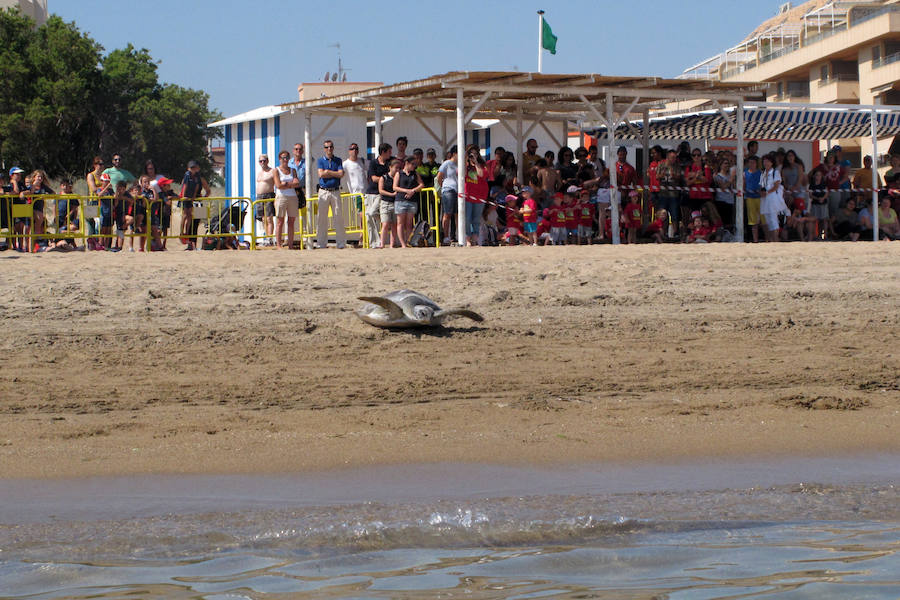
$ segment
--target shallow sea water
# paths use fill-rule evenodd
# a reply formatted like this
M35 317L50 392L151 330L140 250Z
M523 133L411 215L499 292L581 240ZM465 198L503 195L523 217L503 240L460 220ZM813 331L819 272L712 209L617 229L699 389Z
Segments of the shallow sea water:
M139 477L61 481L0 480L0 599L119 598L237 599L331 598L900 598L900 456L867 457L629 466L587 465L549 470L469 465L418 465L285 476Z

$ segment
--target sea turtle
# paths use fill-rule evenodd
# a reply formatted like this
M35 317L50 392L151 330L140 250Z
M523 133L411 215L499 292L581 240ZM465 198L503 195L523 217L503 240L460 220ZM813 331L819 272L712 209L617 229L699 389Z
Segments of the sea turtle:
M463 316L479 322L484 320L482 316L472 311L464 309L455 309L443 310L435 302L418 292L404 289L392 292L384 296L378 297L359 297L358 299L368 302L355 312L363 321L377 327L394 328L428 327L442 325L445 319L455 316Z

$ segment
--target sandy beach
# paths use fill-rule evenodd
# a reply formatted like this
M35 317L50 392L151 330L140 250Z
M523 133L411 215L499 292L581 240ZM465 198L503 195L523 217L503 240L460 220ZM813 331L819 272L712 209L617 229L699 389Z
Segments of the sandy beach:
M365 251L170 252L155 254L0 255L0 357L0 477L61 477L155 473L272 473L366 465L441 462L524 464L648 461L767 456L813 456L900 451L900 351L900 243L794 244L748 245L445 249ZM452 320L446 329L396 332L376 329L356 319L357 297L406 287L426 293L444 307L464 306L483 313L485 321Z

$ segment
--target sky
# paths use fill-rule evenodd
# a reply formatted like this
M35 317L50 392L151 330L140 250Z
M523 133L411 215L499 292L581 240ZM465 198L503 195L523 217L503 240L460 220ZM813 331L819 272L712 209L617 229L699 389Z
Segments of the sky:
M418 3L348 2L315 3L304 1L156 0L152 3L97 0L48 0L49 11L78 26L109 51L129 44L147 49L158 62L159 80L206 91L210 96L210 107L228 116L263 106L296 100L299 83L321 81L325 73L337 71L338 49L329 46L338 43L349 81L379 81L390 84L458 70L537 70L538 9L545 9L545 17L558 39L556 56L544 51L543 73L594 73L610 75L675 77L685 69L738 43L761 22L774 15L784 0L570 0L544 1L451 0Z

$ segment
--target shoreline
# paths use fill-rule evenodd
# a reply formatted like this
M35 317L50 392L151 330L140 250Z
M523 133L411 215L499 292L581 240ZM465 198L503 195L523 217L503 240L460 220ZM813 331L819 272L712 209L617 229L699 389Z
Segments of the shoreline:
M461 463L548 467L591 463L642 464L751 457L807 457L900 452L900 355L892 350L900 324L900 246L892 244L737 244L694 247L449 248L407 251L225 252L146 255L41 255L0 262L0 326L9 333L0 343L4 364L0 379L0 479L156 474L282 474L383 465ZM424 292L444 307L464 306L483 313L486 322L451 321L445 330L393 332L372 328L355 318L356 297L404 287Z

